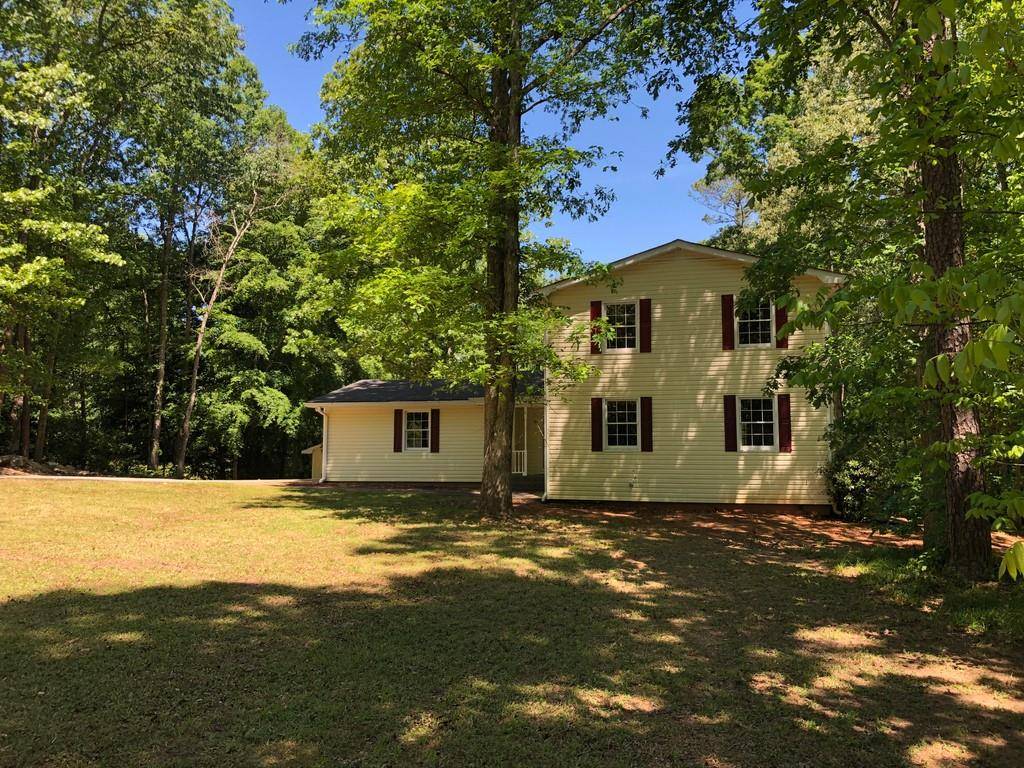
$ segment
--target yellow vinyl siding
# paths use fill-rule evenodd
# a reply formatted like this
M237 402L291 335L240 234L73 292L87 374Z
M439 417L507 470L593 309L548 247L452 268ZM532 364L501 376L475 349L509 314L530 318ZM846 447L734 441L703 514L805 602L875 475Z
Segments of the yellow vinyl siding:
M529 475L539 475L544 473L544 463L543 424L544 412L543 408L530 406L526 410L527 471Z
M740 294L744 264L720 258L693 254L668 253L622 269L615 276L621 281L614 293L605 285L571 285L552 294L552 302L565 307L578 322L588 321L590 300L623 301L644 298L652 299L652 353L621 349L590 356L586 338L578 350L567 343L565 333L554 341L562 354L578 356L599 366L600 374L559 394L548 396L548 461L547 491L550 498L669 501L720 503L825 503L828 497L818 469L827 457L827 447L820 439L829 421L827 411L811 408L801 390L791 390L793 453L724 451L724 395L758 396L780 357L794 353L810 340L800 332L790 338L789 349L744 348L722 351L721 294ZM653 452L591 452L590 397L639 398L643 395L653 397ZM802 293L814 293L822 284L808 276L797 283Z
M420 482L478 482L481 478L483 447L483 409L479 403L434 403L416 404L354 404L327 407L327 479L331 481ZM400 407L406 410L440 409L440 450L437 454L422 450L393 452L394 410Z
M316 446L311 453L311 478L315 480L320 480L322 476L322 446Z

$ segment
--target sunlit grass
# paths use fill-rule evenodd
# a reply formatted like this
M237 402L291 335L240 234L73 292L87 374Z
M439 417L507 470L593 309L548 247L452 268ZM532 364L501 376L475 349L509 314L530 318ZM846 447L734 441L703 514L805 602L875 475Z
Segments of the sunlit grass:
M229 484L13 481L0 485L0 766L507 766L894 766L1015 765L1024 748L1024 702L1018 592L955 587L913 565L912 551L857 544L871 536L845 525L775 514L531 505L509 520L480 520L469 494Z

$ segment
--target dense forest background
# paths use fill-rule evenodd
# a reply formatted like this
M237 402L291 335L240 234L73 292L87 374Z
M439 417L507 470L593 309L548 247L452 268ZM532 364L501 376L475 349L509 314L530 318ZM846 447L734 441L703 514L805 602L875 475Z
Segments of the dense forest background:
M0 8L3 90L0 94L1 187L0 198L0 450L101 472L167 474L181 455L184 473L204 477L289 477L303 473L300 450L319 439L319 418L300 405L305 399L353 378L338 320L346 268L336 249L346 227L332 202L337 185L308 137L290 128L283 112L263 106L265 95L225 3L216 0L172 3L123 1L104 3L14 2ZM196 391L187 448L184 452L185 413ZM196 356L201 357L196 383L190 380Z

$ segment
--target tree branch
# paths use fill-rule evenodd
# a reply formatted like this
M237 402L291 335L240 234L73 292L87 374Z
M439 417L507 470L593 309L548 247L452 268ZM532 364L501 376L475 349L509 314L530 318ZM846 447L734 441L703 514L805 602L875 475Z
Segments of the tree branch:
M524 97L532 91L550 81L555 74L570 62L606 31L613 23L632 7L637 4L640 0L628 0L602 19L600 23L587 35L580 39L572 49L559 61L554 64L545 76L540 75L523 85L522 92Z

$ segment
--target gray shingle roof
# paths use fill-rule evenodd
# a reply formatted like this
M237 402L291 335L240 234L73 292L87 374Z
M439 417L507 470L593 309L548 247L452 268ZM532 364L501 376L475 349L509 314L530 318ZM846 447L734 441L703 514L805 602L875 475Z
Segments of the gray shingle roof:
M420 402L461 401L483 397L483 386L468 384L453 387L445 381L418 382L398 380L385 381L364 379L354 382L336 390L309 400L310 405L323 404L369 402ZM522 395L529 387L534 391L538 390L541 383L540 378L520 383L519 391Z

